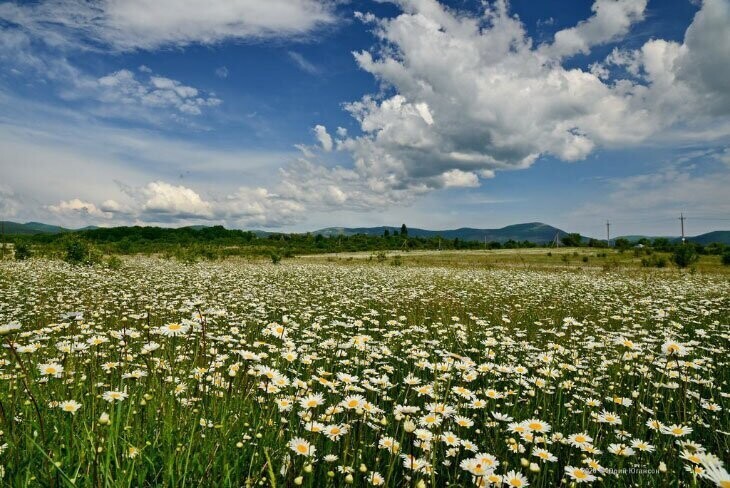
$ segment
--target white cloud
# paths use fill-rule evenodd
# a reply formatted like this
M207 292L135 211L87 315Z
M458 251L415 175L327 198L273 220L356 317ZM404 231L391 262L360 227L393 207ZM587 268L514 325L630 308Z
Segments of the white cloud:
M553 43L542 47L550 56L565 57L580 53L587 54L592 46L603 44L616 40L627 34L632 24L643 20L646 7L648 0L596 0L592 6L593 16L573 27L561 30L555 34Z
M19 25L51 45L92 48L99 44L119 50L152 49L168 46L183 46L195 43L212 44L228 40L249 40L306 36L316 29L335 23L334 2L317 0L186 0L98 0L89 1L63 0L43 0L36 3L8 2L0 5L0 19Z
M333 141L325 126L321 125L316 125L313 130L317 139L322 147L323 151L330 152L333 148Z
M191 189L181 185L177 186L160 181L150 183L142 189L141 194L144 198L144 202L141 208L142 212L154 216L159 219L163 219L167 217L176 219L193 218L210 218L214 215L211 204L203 200L198 193Z
M103 211L93 203L76 198L66 201L62 201L55 205L48 206L48 210L56 214L77 215L82 217L99 218L107 219L112 217L112 214Z
M456 169L445 172L442 174L443 184L445 188L454 187L475 187L479 186L479 180L477 175L472 172L467 172Z
M94 96L101 102L134 107L142 107L156 109L162 108L171 109L186 115L200 115L203 109L219 105L222 101L217 97L203 94L196 88L187 86L176 80L160 76L151 75L148 80L138 80L133 72L123 69L94 80L84 80L74 91L66 91L66 97L85 97Z
M615 50L607 61L585 69L564 67L563 59L576 53L587 53L595 45L618 41L644 16L646 0L595 0L592 17L571 28L559 31L551 43L535 47L519 18L512 16L503 0L487 5L480 16L448 9L434 0L398 0L403 13L395 17L379 19L371 15L358 16L372 26L381 43L372 50L354 53L359 66L380 81L384 88L380 95L369 95L345 106L359 123L363 134L342 140L337 147L352 153L356 170L373 189L412 190L417 193L454 184L454 180L466 183L465 175L492 176L494 171L525 168L545 154L567 161L581 161L597 148L623 147L644 143L671 131L673 144L700 137L720 139L730 136L728 125L730 86L726 82L730 57L729 14L726 0L707 0L688 30L683 44L654 39L634 54ZM611 70L620 64L632 75L629 79L611 78ZM478 183L470 176L468 185Z
M309 74L314 75L319 74L319 68L304 57L304 56L297 52L293 51L288 51L288 55L293 62L303 71Z

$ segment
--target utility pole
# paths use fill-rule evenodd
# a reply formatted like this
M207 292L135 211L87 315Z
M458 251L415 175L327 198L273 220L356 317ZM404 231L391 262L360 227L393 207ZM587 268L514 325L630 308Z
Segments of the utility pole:
M685 219L683 215L683 213L681 213L679 218L681 225L681 237L683 245L685 243L685 239L684 224Z
M610 224L609 220L606 221L607 237L607 246L610 247Z

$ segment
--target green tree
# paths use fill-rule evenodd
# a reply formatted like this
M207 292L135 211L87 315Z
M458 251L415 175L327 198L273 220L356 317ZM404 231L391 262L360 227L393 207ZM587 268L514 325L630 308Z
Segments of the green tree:
M672 260L678 267L683 268L687 267L696 262L700 258L694 246L685 243L677 247L674 252L672 256Z
M15 259L19 261L23 261L31 257L31 250L30 246L26 243L21 242L16 244L15 243L15 248L14 255Z
M622 252L630 248L631 247L631 243L628 239L624 238L617 238L614 242L614 246Z
M561 237L561 241L565 246L572 247L580 247L582 239L580 233L570 233Z
M401 228L400 233L401 236L406 237L408 236L408 230L406 226L406 224L402 224Z
M85 261L89 252L89 246L85 242L78 239L70 239L65 246L65 261L74 264L80 264Z

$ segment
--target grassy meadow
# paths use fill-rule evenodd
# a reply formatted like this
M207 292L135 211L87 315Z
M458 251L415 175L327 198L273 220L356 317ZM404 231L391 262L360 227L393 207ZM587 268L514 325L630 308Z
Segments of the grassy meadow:
M730 282L726 271L705 256L690 270L641 268L631 253L601 255L542 250L393 254L377 257L372 253L294 258L278 264L234 259L193 264L155 258L125 257L120 268L75 266L45 259L0 263L0 486L16 487L381 486L412 487L729 486L730 420Z

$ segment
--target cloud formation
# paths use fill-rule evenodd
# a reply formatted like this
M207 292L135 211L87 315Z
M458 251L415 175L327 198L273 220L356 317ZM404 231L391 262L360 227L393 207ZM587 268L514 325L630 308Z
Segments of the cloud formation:
M85 218L100 219L109 219L114 215L109 212L104 212L101 208L97 207L94 203L83 201L77 198L66 201L62 201L55 205L48 206L48 209L53 213L63 215L78 215Z
M151 108L169 108L188 115L200 115L205 108L218 106L222 101L217 97L203 94L197 89L183 84L176 80L160 76L151 75L148 80L138 80L133 72L123 69L97 79L83 82L79 88L88 88L84 96L94 93L97 99L102 102L131 106L139 106Z
M588 53L593 46L618 41L645 14L646 0L596 0L592 16L573 27L558 31L551 42L536 47L520 20L509 13L506 1L487 4L479 15L447 8L435 0L397 0L403 13L393 18L380 19L368 13L357 17L371 25L380 42L374 49L353 53L360 67L380 81L383 91L347 105L347 109L359 123L363 135L343 139L337 147L352 154L356 168L374 190L411 188L415 191L459 185L474 186L478 177L491 177L495 171L526 168L544 154L566 161L581 161L596 149L641 144L666 131L683 129L672 137L681 142L681 132L713 138L727 137L730 93L727 74L730 57L730 16L726 0L706 0L688 30L683 43L652 39L636 52L615 51L606 61L585 69L564 67L564 59L578 53ZM614 68L627 65L629 74ZM714 134L704 130L714 126Z
M0 5L0 19L20 26L38 38L43 38L49 44L61 47L82 47L88 50L98 46L124 51L140 49L149 50L173 46L179 47L191 44L213 44L228 40L241 41L306 36L316 29L335 23L334 2L317 0L189 0L182 2L175 0L44 0L32 3L10 2Z

